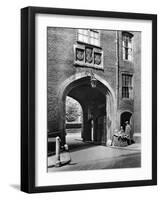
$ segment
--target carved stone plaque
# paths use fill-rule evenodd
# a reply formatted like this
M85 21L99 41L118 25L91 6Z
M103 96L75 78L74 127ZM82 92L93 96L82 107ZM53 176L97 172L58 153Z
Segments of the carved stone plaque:
M76 48L76 60L83 61L84 59L84 50L82 49Z
M87 47L85 50L85 61L88 63L92 63L93 59L92 54L92 50L93 52L92 48Z
M94 64L100 65L101 63L101 54L99 53L94 53Z

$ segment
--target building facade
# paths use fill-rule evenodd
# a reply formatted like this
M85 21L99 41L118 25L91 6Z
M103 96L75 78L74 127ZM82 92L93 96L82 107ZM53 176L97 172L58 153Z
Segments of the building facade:
M128 121L132 128L131 138L137 141L140 137L141 129L141 32L106 30L82 29L47 27L47 45L48 97L48 136L55 136L59 135L64 143L66 135L65 105L66 97L68 96L73 98L79 102L82 108L83 112L82 137L84 141L94 141L101 144L107 144L107 141L111 139L115 129L120 129L120 126L125 126L125 122Z

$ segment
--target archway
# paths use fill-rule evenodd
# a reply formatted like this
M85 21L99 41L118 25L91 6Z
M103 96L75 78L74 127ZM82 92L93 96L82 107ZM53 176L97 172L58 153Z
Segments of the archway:
M116 110L114 93L113 91L107 82L96 74L94 74L97 81L97 85L96 88L92 88L90 82L90 75L86 73L79 73L68 78L60 87L60 117L61 115L59 127L62 133L61 137L63 142L65 143L65 137L66 133L65 128L65 103L66 96L70 96L76 100L81 104L83 111L83 124L82 139L85 141L92 141L92 139L95 143L102 144L106 144L107 140L112 138L112 133L114 129L115 125Z
M94 142L100 144L106 143L106 119L105 121L106 115L106 90L105 90L100 82L97 83L97 87L96 88L92 88L90 82L90 77L85 77L87 78L83 78L78 81L72 83L73 87L72 87L67 91L67 95L77 100L82 105L83 111L83 124L82 137L83 141Z

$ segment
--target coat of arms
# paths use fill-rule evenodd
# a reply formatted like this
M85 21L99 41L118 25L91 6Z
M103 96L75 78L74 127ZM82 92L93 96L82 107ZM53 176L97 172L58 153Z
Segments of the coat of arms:
M94 56L94 64L100 65L101 63L101 54L99 53L95 53Z
M86 48L85 51L85 61L88 63L92 63L93 59L92 54L92 48Z
M83 61L84 59L84 50L80 49L77 48L76 51L76 60Z

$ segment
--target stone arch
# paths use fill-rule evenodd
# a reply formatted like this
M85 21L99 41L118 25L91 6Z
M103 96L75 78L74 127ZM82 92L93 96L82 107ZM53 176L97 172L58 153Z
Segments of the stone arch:
M81 73L77 73L73 75L68 78L60 85L59 90L59 97L62 97L64 92L65 88L73 82L82 78L84 78L90 76L90 73L88 72L79 72ZM116 101L115 94L112 88L108 82L104 79L98 75L96 74L94 74L95 78L108 88L109 91L113 99L114 104L116 104Z
M59 87L59 101L60 99L59 106L60 110L59 111L60 115L60 120L59 127L62 134L62 138L66 137L65 136L65 120L64 122L65 107L64 105L65 99L68 93L72 88L77 87L80 83L76 81L83 80L83 78L91 77L89 72L80 72L82 73L77 73L71 76L64 81ZM112 138L112 134L115 127L116 115L116 101L115 94L112 88L108 82L98 75L94 73L95 78L106 88L106 110L107 114L106 119L107 128L106 128L108 133L107 138L107 140ZM81 104L82 104L82 102L78 102Z

